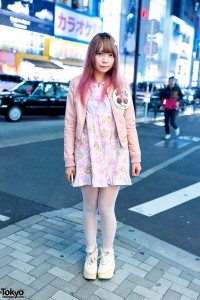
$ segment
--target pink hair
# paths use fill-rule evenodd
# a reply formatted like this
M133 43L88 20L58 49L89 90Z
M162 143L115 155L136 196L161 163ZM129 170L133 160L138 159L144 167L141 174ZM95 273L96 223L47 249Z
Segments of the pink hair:
M80 96L82 104L85 105L85 97L91 83L94 79L95 59L95 55L101 51L107 53L113 53L114 57L114 63L112 69L107 72L105 78L105 82L102 94L102 99L106 95L108 87L113 86L115 90L116 88L122 96L122 80L119 74L119 56L117 46L115 41L113 37L108 33L99 33L94 36L90 43L88 48L82 76L78 86L78 92Z

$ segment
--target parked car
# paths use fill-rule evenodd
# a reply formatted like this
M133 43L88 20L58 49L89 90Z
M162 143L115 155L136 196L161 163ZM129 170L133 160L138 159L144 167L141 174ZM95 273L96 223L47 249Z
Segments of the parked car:
M189 87L187 88L183 88L182 91L183 95L184 95L182 99L181 98L181 102L185 105L191 105L193 102L195 90L193 88L189 88Z
M25 81L23 80L25 79L20 76L16 75L4 74L0 74L0 92L5 91L9 91L18 84L23 81Z
M193 100L193 104L198 105L200 105L200 87L196 87L194 91L194 96L193 94L194 99Z
M149 87L147 92L147 82L139 82L137 85L136 99L136 103L139 105L144 105L145 101L146 103L146 99L149 100L152 96L154 92L160 89L163 89L165 86L163 82L149 82Z
M18 94L17 95L16 90L11 92L10 94L6 93L0 93L0 114L5 116L8 121L15 122L19 121L23 115L61 115L65 113L66 99L68 92L69 87L69 83L53 82L33 82L38 85L32 92L30 89L25 91L30 91L30 93Z
M17 85L12 89L9 91L1 92L0 95L9 95L9 97L15 97L21 95L27 95L31 94L42 81L36 80L26 80L24 81L23 81Z
M151 94L149 105L148 103L148 108L151 108L160 110L160 109L162 105L162 95L164 88L160 88L156 90L155 90L152 95Z

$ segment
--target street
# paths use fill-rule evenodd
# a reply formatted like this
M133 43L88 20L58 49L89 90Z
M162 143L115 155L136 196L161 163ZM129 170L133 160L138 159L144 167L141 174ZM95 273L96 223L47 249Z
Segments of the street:
M196 255L200 256L200 241L198 235L200 228L199 210L200 190L199 186L200 178L200 135L199 131L200 123L199 113L186 114L178 117L181 131L179 138L175 138L172 131L172 140L163 141L164 131L162 116L155 122L137 122L137 126L142 155L142 171L140 177L132 179L133 183L132 187L122 187L117 200L116 209L117 220L150 234L160 239ZM1 203L0 210L0 229L18 221L39 213L69 207L81 202L80 188L72 188L65 178L63 156L63 117L52 118L44 117L25 117L20 123L8 123L0 116L0 199Z

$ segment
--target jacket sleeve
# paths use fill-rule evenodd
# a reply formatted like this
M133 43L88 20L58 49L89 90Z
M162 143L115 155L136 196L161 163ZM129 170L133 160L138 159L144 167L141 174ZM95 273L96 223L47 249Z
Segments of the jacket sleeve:
M64 124L64 155L65 167L70 167L75 166L75 159L74 155L75 147L75 136L76 128L77 118L74 95L75 93L74 87L75 85L75 81L73 78L70 85L66 103L65 119Z
M135 113L133 103L131 95L130 97L131 99L129 107L126 109L124 114L125 118L127 132L128 146L131 159L131 163L137 162L141 162L141 154L136 127ZM124 84L125 88L128 92L130 96L131 94L131 92L128 84L125 79Z

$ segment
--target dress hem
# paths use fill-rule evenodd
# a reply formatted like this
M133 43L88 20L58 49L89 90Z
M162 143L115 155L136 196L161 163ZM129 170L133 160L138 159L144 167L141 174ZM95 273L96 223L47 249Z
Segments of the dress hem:
M88 176L84 176L78 178L76 177L74 182L73 187L79 187L87 185L89 185L93 187L100 187L117 186L126 185L128 186L133 185L129 176L119 176L104 178L97 178L95 179Z

